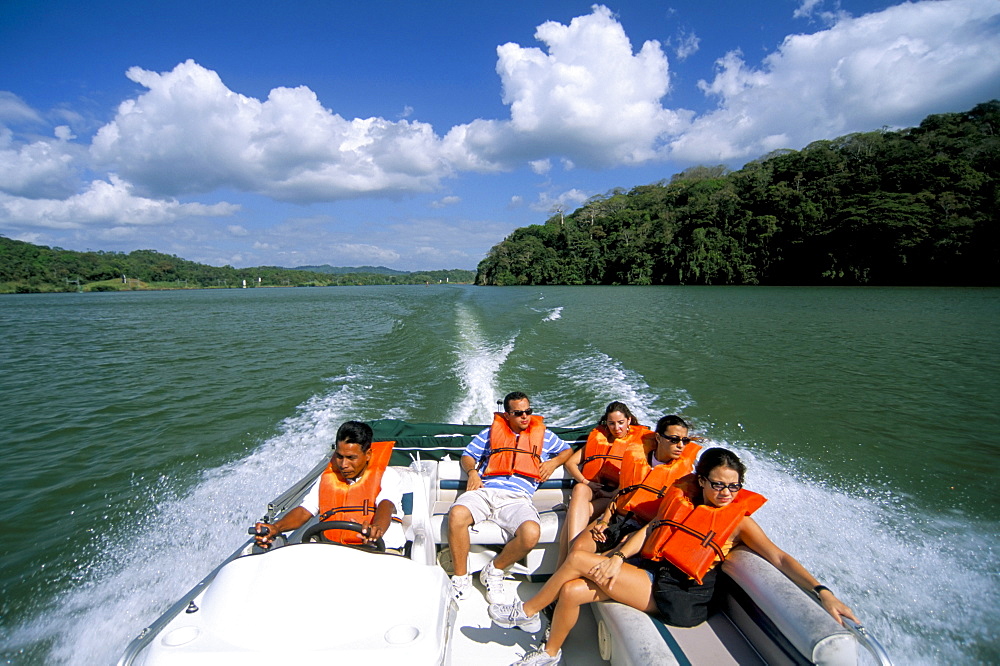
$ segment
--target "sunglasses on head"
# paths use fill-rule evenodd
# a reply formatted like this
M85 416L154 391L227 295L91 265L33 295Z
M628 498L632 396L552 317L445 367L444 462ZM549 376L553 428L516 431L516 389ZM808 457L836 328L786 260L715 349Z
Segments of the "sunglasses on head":
M525 415L529 416L533 414L533 408L529 408L524 410L512 410L508 412L515 417L519 418Z

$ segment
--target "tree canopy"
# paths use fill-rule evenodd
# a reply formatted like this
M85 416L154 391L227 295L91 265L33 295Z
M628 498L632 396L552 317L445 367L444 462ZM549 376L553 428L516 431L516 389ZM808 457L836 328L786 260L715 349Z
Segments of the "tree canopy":
M471 282L475 276L471 270L447 270L413 272L356 272L348 273L316 272L270 266L238 269L231 266L217 267L201 264L151 250L138 250L128 253L95 251L82 252L40 246L0 236L0 293L22 292L131 289L138 288L194 288L239 287L246 281L248 287L267 286L310 286L420 284L431 282Z
M518 229L490 250L478 266L477 285L607 284L996 285L1000 274L997 254L1000 202L1000 101L994 100L964 112L928 116L918 127L895 131L879 130L815 142L800 151L779 150L730 173L724 166L696 166L661 182L595 196L569 215L561 212L543 223Z

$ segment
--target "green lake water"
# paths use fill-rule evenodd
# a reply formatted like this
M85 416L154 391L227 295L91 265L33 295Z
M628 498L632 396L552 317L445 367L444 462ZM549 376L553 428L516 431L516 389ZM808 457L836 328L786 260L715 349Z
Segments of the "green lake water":
M622 399L649 425L664 413L681 412L701 434L738 451L749 464L748 486L772 500L757 515L768 534L852 605L899 664L1000 663L1000 556L993 544L1000 525L994 466L1000 458L1000 289L911 288L569 287L485 288L442 284L435 286L222 290L4 296L0 300L0 498L5 536L0 551L0 653L7 664L113 664L130 639L246 539L246 527L264 512L266 503L320 460L340 422L349 418L484 423L505 392L523 389L552 426L593 423L610 400Z

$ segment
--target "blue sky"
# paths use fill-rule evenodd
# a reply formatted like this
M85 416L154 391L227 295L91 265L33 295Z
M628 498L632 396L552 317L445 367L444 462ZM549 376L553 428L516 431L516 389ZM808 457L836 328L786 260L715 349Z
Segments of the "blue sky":
M475 267L488 250L517 227L543 222L561 207L570 212L591 196L662 180L694 164L724 164L734 169L777 148L799 149L813 141L858 131L913 126L930 113L962 111L1000 95L1000 0L930 0L902 3L862 0L672 1L570 2L346 2L331 0L214 2L5 0L0 11L0 235L44 245L110 251L152 249L215 265L382 265L404 270Z

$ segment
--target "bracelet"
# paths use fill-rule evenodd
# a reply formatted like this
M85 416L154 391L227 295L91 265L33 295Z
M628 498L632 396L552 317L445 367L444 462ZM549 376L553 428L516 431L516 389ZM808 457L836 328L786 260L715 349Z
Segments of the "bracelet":
M595 524L596 525L602 525L607 526L608 524L608 522L602 519L598 519Z
M818 599L820 597L820 593L825 590L833 594L829 588L824 585L818 585L813 588L813 592Z
M626 557L621 551L616 551L612 553L612 557L616 556L620 557L623 562L625 562L627 558Z

